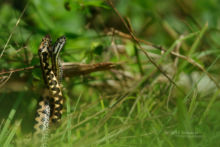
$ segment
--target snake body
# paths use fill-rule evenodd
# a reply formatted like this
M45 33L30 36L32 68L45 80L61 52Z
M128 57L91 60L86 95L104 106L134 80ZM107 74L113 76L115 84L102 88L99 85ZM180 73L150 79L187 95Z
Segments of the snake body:
M49 128L49 122L55 123L60 121L62 113L63 103L63 99L61 87L60 82L61 77L62 79L62 72L60 72L60 68L59 55L60 51L64 45L65 43L65 38L64 36L57 39L57 40L53 47L51 44L51 39L49 35L46 35L42 40L42 41L38 50L38 54L40 59L41 68L43 75L44 81L46 85L46 96L43 96L43 100L40 101L38 105L37 113L35 119L36 123L34 127L35 129L35 134L43 134L41 133Z
M52 71L53 70L55 74L55 75L60 83L62 79L62 70L59 69L61 69L61 65L59 57L60 50L62 49L64 45L66 40L64 36L61 36L63 37L58 38L52 48L51 53Z
M42 142L46 137L49 126L49 121L50 123L49 117L50 119L50 114L51 108L49 104L49 97L45 97L43 98L42 96L41 100L42 99L38 104L38 106L35 119L36 123L34 126L35 131L35 135L40 136L42 136ZM45 133L42 133L43 132Z

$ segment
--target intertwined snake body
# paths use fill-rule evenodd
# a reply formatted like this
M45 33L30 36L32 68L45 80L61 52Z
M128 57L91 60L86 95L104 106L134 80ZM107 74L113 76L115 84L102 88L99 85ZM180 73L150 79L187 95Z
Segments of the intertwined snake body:
M35 119L36 123L34 127L35 129L35 134L40 134L41 132L49 128L49 122L55 123L56 122L60 121L62 113L63 105L63 97L60 82L61 77L62 79L62 73L60 70L60 65L59 58L58 58L60 50L61 50L65 43L65 38L64 36L57 39L57 40L53 47L51 44L51 39L49 35L46 35L42 40L42 41L38 50L38 54L40 59L41 68L43 75L44 81L46 85L46 94L40 102L37 110L37 114Z

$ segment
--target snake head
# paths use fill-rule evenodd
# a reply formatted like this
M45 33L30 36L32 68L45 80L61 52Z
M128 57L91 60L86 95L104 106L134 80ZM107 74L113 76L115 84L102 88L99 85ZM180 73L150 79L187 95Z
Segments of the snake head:
M65 36L60 36L62 37L58 38L59 42L62 43L64 42L65 44L66 38Z
M51 44L51 39L50 35L46 35L42 40L39 48L39 52L46 51L50 48Z
M58 38L53 46L52 53L53 54L56 56L59 56L59 53L61 49L62 49L65 44L66 40L65 36L62 36Z

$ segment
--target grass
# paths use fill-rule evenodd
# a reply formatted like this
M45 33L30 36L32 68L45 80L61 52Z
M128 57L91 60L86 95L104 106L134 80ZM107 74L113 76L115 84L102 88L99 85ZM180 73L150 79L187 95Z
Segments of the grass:
M65 97L64 110L61 123L51 126L48 141L48 146L100 146L104 147L117 146L209 146L215 146L219 144L220 119L218 113L220 104L219 99L219 62L219 21L218 16L220 12L217 6L218 2L201 0L200 3L185 1L164 1L156 2L152 0L146 1L114 1L112 6L108 1L94 0L62 1L56 2L52 0L44 1L33 0L28 3L22 0L19 4L14 1L10 3L0 1L0 116L0 145L5 146L37 146L38 140L32 137L35 113L38 101L44 85L40 69L36 66L40 64L37 54L37 49L42 38L46 34L51 34L53 40L62 35L66 36L67 42L61 53L61 57L64 62L72 62L90 64L104 62L112 62L116 64L115 68L83 75L64 77L63 82L63 92ZM115 28L113 33L111 28ZM17 71L14 69L22 69ZM5 73L7 71L14 71Z

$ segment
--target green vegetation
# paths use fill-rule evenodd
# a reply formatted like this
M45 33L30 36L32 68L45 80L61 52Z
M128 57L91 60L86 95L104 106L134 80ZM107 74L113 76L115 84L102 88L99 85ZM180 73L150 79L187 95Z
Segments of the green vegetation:
M48 142L48 146L138 146L174 146L216 146L220 144L220 118L218 114L220 105L220 59L220 18L219 0L197 0L192 1L186 0L171 0L167 1L161 0L112 0L113 6L110 0L78 0L74 1L66 0L19 0L0 1L0 142L1 146L31 146L36 141L32 136L36 108L44 85L40 68L36 67L40 64L37 52L41 39L47 34L51 34L53 41L60 36L65 35L67 39L66 45L61 52L61 57L64 62L71 62L89 64L105 62L111 62L116 64L115 68L83 75L63 77L63 92L65 96L64 112L61 123L52 127ZM14 71L16 68L21 71L3 73L7 71ZM34 65L34 69L22 69Z

